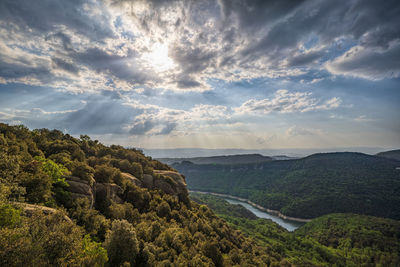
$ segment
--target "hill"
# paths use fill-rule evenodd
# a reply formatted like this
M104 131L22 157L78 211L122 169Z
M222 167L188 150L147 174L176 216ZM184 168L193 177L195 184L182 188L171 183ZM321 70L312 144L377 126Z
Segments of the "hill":
M393 150L377 153L376 155L380 157L384 157L390 159L392 159L400 161L400 149L398 150Z
M256 164L216 165L198 165L186 162L172 166L185 175L189 189L194 190L215 192L228 194L248 199L267 208L277 210L286 215L301 218L313 218L330 213L353 213L400 219L400 198L398 194L400 187L400 171L396 170L399 162L384 158L358 153L345 152L337 153L315 154L305 158L293 160L274 161Z
M232 227L240 230L256 240L261 246L271 246L274 251L282 255L290 262L298 266L398 266L400 262L400 222L395 220L352 214L330 214L315 219L299 228L294 232L289 232L267 219L254 219L241 212L240 205L233 205L218 197L203 194L191 193L191 197L208 205L222 218L226 220Z
M290 265L280 254L272 251L270 247L261 247L252 240L232 228L223 220L217 217L207 206L197 204L189 199L184 177L168 166L144 155L140 150L124 148L116 145L106 146L86 135L76 138L57 130L40 129L31 131L23 126L10 126L0 123L0 266L185 266L224 266L243 265L247 266Z
M182 163L184 161L188 161L197 164L221 164L226 165L235 164L258 163L266 162L274 160L273 158L261 155L262 154L241 154L237 155L218 156L204 157L182 158L158 158L158 160L166 164Z

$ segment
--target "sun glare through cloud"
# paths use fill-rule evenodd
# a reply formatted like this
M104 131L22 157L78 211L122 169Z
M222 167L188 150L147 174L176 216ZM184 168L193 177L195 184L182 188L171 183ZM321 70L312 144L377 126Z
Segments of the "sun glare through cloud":
M0 0L0 266L217 266L400 266L400 0Z
M157 72L163 72L171 69L175 67L176 65L173 60L169 56L168 45L163 43L156 43L151 46L150 51L151 52L148 52L143 54L143 59L145 60L149 67L153 69Z
M147 147L217 146L221 147L250 148L365 146L394 147L400 143L399 132L400 95L399 86L400 16L386 10L397 10L398 4L395 0L382 5L374 1L289 1L237 1L215 0L193 1L131 1L127 0L85 1L71 1L35 4L28 0L0 1L0 119L5 122L20 122L31 128L60 128L71 134L85 133L95 135L101 140L116 141L124 145L141 144ZM291 131L290 138L286 133L294 127L303 131Z

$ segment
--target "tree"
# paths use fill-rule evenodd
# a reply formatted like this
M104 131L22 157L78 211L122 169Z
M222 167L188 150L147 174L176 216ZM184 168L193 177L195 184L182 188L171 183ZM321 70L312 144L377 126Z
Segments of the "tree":
M80 178L89 182L90 185L94 184L93 183L93 177L94 169L89 166L83 162L75 161L71 163L69 168L72 169L72 175Z
M143 170L142 165L136 162L134 162L133 164L132 162L131 174L140 179L143 177Z
M119 266L125 262L129 262L132 267L135 263L136 258L139 252L139 243L137 239L136 233L133 226L129 222L125 220L116 220L113 221L111 230L107 233L104 245L107 250L109 258L109 262L111 266Z
M157 215L160 217L169 217L170 213L171 213L171 209L169 205L166 201L162 201L161 204L158 205L157 210Z
M94 266L98 267L106 265L105 264L108 260L107 251L100 245L102 244L91 240L90 235L86 234L82 241L82 254L84 266Z
M220 251L216 242L211 242L213 243L205 242L202 248L204 255L211 259L215 265L215 266L220 267L218 266L223 266L223 260L222 255Z
M97 183L113 183L116 176L120 175L120 173L119 169L105 165L99 165L95 167L94 177Z

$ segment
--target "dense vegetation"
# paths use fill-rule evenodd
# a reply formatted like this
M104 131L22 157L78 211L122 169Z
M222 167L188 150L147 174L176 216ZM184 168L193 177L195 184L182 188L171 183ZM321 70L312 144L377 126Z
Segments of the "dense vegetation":
M204 194L191 192L190 198L197 203L206 205L219 215L223 214L224 215L249 219L257 219L258 217L253 213L241 205L239 204L234 205L229 203L223 199L218 197L213 196L209 194Z
M348 222L354 226L343 225L333 219L329 221L331 227L323 228L328 222L322 221L293 235L270 221L257 219L242 207L216 201L212 204L204 200L199 204L190 200L181 176L168 166L144 155L140 150L126 149L120 146L106 146L84 135L76 138L56 130L43 129L30 131L25 126L10 126L0 123L0 266L223 266L273 266L308 265L348 265L367 262L391 265L398 263L398 222L387 220L377 221L368 217L355 218ZM219 212L225 214L221 220L204 203L209 204ZM255 239L246 236L236 229L240 229ZM345 244L347 251L345 256L341 244ZM390 244L390 249L385 246L385 240Z
M389 151L381 152L375 155L382 157L389 158L387 159L392 159L400 161L400 150L391 150Z
M289 232L270 220L266 219L255 219L243 212L243 208L238 205L233 205L222 199L214 196L195 193L191 193L191 199L209 205L216 213L231 225L257 240L260 245L268 247L273 251L282 255L290 262L296 265L307 266L315 265L320 266L330 265L343 266L400 266L400 222L395 220L351 214L330 214L315 219L301 227L294 232Z
M262 247L232 228L223 220L217 217L207 206L194 203L188 199L186 187L181 188L178 179L181 175L171 172L170 167L143 155L141 151L113 145L108 147L83 135L79 139L55 130L42 129L30 131L23 126L10 126L0 123L0 266L121 266L273 266L285 266L289 263L278 253L267 247Z
M194 190L223 193L246 198L267 208L277 210L286 215L302 218L312 218L331 213L353 213L400 219L400 171L396 169L399 165L398 161L375 156L371 156L359 153L328 153L324 154L315 154L305 158L293 160L280 160L256 164L212 165L198 165L187 161L172 166L185 175L189 189Z

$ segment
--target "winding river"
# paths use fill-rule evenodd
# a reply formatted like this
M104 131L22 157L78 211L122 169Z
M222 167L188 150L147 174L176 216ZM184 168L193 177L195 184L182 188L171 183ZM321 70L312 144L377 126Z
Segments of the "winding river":
M213 193L209 192L191 191L192 192L208 194L214 195L220 197L224 199L228 202L232 204L239 204L241 205L253 213L258 217L261 218L270 219L281 226L289 231L293 231L300 227L300 226L304 225L305 222L297 221L303 219L290 220L292 219L283 218L273 213L267 211L261 210L262 209L256 207L256 205L249 201L248 200L228 195L222 194ZM251 204L247 203L249 202L253 204ZM308 221L310 220L306 220L304 221Z

